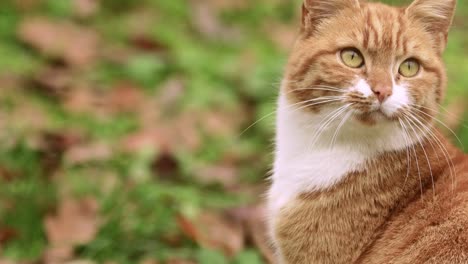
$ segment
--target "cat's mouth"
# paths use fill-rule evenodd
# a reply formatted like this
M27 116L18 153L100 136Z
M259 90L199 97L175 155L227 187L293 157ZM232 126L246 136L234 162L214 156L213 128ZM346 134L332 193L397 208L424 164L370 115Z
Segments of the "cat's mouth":
M375 95L365 97L361 92L352 92L348 93L344 101L347 104L353 109L356 119L363 122L367 124L372 123L372 124L376 123L380 121L393 121L398 120L398 116L397 112L391 112L386 108L385 104L379 102Z

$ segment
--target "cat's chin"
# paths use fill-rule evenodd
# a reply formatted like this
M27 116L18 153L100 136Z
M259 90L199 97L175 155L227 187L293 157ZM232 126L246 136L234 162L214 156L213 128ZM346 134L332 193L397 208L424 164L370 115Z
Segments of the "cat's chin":
M365 112L355 113L354 116L357 121L363 124L371 126L375 126L381 124L381 123L396 122L399 120L396 116L390 116L386 114L383 111L379 110L375 110L377 111Z

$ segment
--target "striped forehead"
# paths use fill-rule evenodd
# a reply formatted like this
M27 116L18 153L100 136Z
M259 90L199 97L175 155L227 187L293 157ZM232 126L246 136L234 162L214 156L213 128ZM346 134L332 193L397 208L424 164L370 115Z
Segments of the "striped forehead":
M415 45L408 36L408 22L403 9L391 8L381 5L369 5L362 10L361 22L363 26L355 32L355 36L366 52L376 58L383 57L390 57L407 54L411 50L415 48Z

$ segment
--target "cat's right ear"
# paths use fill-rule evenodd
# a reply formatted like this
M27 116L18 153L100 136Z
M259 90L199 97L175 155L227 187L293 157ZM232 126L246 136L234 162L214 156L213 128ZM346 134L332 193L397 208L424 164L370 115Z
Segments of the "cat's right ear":
M332 17L337 14L344 9L349 8L358 8L359 10L360 5L359 0L304 0L302 8L302 31L311 34L315 31L316 27L325 19Z
M437 48L442 52L445 48L447 41L448 32L453 20L454 14L455 14L456 0L415 0L406 10L406 14L413 20L421 22L425 28L433 37L436 41Z

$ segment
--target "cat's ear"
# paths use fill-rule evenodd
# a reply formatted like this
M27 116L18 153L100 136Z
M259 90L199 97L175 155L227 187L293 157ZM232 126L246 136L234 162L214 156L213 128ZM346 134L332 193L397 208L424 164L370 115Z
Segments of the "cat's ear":
M317 25L324 19L331 17L335 15L344 9L349 8L360 8L359 0L304 0L302 8L302 30L310 33L314 31Z
M420 21L425 27L427 31L431 33L435 38L437 47L441 52L446 48L448 33L454 17L456 4L456 0L416 0L405 10L410 19Z

